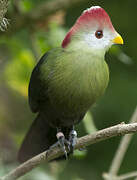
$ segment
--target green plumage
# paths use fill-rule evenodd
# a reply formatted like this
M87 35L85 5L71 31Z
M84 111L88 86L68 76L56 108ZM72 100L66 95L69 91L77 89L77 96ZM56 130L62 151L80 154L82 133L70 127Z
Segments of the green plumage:
M29 103L32 111L38 113L38 114L26 136L23 142L18 155L18 159L22 162L38 154L47 149L58 140L58 142L66 157L65 143L69 141L68 147L72 153L76 142L77 133L74 129L74 125L81 121L88 110L104 92L108 84L109 78L109 72L108 67L104 59L105 53L114 43L123 44L123 40L113 27L109 17L105 11L100 7L94 6L84 11L70 30L65 37L60 48L53 49L44 55L37 64L32 73L29 86Z
M52 117L49 122L53 127L62 126L69 126L74 124L78 122L84 116L86 112L90 107L104 92L106 88L108 83L109 77L108 67L104 59L94 55L89 51L77 51L66 50L62 48L58 48L53 50L52 50L42 58L34 70L31 79L29 89L29 99L30 105L33 111L37 111L42 113L49 117Z
M88 50L79 50L75 48L76 50L57 48L50 51L43 56L34 69L31 76L29 87L29 103L31 108L33 112L38 112L38 115L32 125L24 140L19 152L18 157L19 161L23 162L32 157L42 152L47 149L56 142L56 128L60 128L64 134L66 139L69 139L69 133L73 126L74 125L82 120L84 116L87 111L96 101L104 92L107 86L109 78L108 66L107 65L103 58L103 55L99 56Z

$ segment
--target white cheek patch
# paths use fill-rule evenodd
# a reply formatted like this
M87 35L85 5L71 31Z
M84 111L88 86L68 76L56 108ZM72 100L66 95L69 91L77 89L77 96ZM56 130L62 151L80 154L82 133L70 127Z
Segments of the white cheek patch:
M96 31L84 34L84 39L87 45L91 47L91 48L98 49L107 49L113 44L112 41L113 38L112 33L104 31L103 33L103 37L99 39L95 36L95 32Z

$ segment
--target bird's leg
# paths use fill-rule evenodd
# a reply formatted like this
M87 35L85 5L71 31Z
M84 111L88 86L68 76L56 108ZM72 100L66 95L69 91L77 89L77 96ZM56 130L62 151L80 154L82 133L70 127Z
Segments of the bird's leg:
M70 152L72 152L73 154L74 148L75 144L76 146L77 138L77 133L74 129L74 126L72 126L72 129L69 134L70 150Z
M56 142L58 143L53 144L51 147L51 148L57 146L61 147L62 151L64 154L67 160L67 153L65 145L67 146L69 152L70 148L69 149L70 145L70 143L67 139L66 140L64 135L61 131L61 128L57 128L57 132L56 136L58 141Z

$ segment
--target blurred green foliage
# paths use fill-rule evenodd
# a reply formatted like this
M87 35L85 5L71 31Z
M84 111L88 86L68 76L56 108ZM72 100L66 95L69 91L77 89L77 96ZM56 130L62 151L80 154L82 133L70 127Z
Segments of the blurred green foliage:
M84 1L66 10L66 14L59 17L65 23L63 24L51 18L47 23L43 22L42 26L39 25L35 28L24 27L17 31L10 33L7 32L1 33L0 44L0 175L7 174L5 173L16 166L16 155L22 140L31 124L34 117L29 108L27 100L27 90L30 76L33 68L41 56L50 49L61 45L61 43L67 31L75 21L82 11L92 5L99 5L106 9L110 16L114 25L125 41L125 45L121 47L115 46L107 53L106 58L110 68L110 81L109 86L105 94L97 103L86 116L83 122L77 126L78 135L81 136L106 127L113 125L122 121L128 122L129 119L136 105L137 100L136 96L137 86L137 66L136 35L137 23L135 23L135 18L137 14L136 8L137 2L132 3L128 0L122 1L117 0L113 1L105 0L107 1ZM37 169L21 178L23 180L33 180L37 179L42 180L52 180L56 179L63 180L90 180L88 179L100 180L103 172L108 170L111 161L120 139L118 137L113 139L90 146L86 151L80 152L76 152L72 158L68 161L56 163L44 164ZM137 168L137 161L135 161L137 146L136 140L137 136L135 135L122 166L120 172L128 172ZM11 1L9 12L13 13L15 3L23 14L34 10L37 14L37 5L47 1L41 0L36 1L32 0L23 0L19 2L15 1ZM9 21L14 21L11 16ZM94 121L97 126L95 128Z
M27 96L28 88L28 86L30 75L34 66L34 58L32 52L27 50L22 50L18 55L18 56L13 57L13 60L8 63L5 69L5 79L9 87L14 90L19 92L22 95Z

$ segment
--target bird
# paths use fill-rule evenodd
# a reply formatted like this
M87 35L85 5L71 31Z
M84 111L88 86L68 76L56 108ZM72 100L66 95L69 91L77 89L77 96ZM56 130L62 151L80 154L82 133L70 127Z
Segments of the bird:
M37 117L33 122L22 144L18 154L18 161L23 162L44 151L57 145L61 148L66 158L67 158L67 152L66 147L72 154L77 140L77 133L75 130L75 125L79 123L84 117L86 113L90 108L104 93L109 81L109 69L105 59L105 52L114 44L123 44L123 39L114 28L109 16L105 10L99 6L93 6L81 12L82 13L75 23L67 33L60 47L52 49L45 53L34 68L31 75L28 92L29 104L32 112L37 113Z

